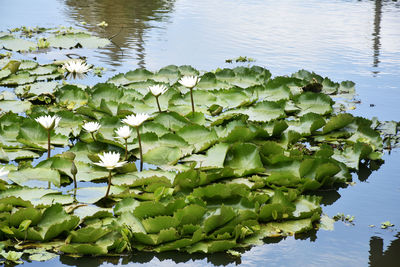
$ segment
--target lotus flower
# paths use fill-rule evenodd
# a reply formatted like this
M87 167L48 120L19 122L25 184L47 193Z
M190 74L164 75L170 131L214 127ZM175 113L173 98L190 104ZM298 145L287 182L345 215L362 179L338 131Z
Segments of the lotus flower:
M95 122L88 122L86 123L82 126L84 130L85 130L91 134L93 141L96 141L94 134L94 133L100 129L101 125L99 123Z
M127 139L131 136L132 132L129 126L123 126L119 128L114 132L119 136L116 138Z
M160 113L162 112L161 109L158 98L159 98L159 96L165 93L168 89L165 85L161 85L160 84L156 85L150 86L149 85L148 90L155 96L158 109Z
M42 125L45 129L49 131L57 127L61 119L61 118L57 116L52 116L49 115L45 116L41 116L35 119L38 123Z
M148 114L143 113L139 113L135 115L128 115L126 118L122 120L122 122L128 125L133 127L137 127L139 126L150 117Z
M168 89L169 88L164 85L162 85L158 84L158 85L149 86L148 89L153 95L157 97L158 96L164 94Z
M5 170L7 171L4 171L5 168L4 167L0 169L0 177L8 175L9 171Z
M127 140L131 135L132 132L129 126L122 126L115 131L118 136L117 138L120 138L125 140L125 160L127 160L128 151L127 146Z
M120 154L116 152L104 152L103 155L99 154L98 156L100 157L100 162L96 163L93 163L99 166L107 168L108 170L112 170L115 168L121 167L127 162L125 161L120 162L119 160L120 158Z
M192 90L200 80L200 78L196 76L183 76L179 81L180 84L190 89L191 102L192 108L192 113L194 117L194 112L195 112L193 94L193 90Z
M99 130L101 126L99 123L95 122L88 122L86 123L82 126L87 132L92 133L93 133Z
M103 152L103 155L99 154L98 156L100 157L100 162L96 163L93 163L99 166L107 168L109 171L108 181L108 185L105 197L108 197L111 185L111 171L115 168L122 167L125 163L126 165L126 161L120 161L120 154L116 152Z
M139 145L140 161L140 171L144 170L143 169L143 153L140 135L139 128L139 127L143 122L149 118L149 115L147 114L142 113L141 115L140 113L135 115L130 115L123 119L122 122L134 127L136 127L137 132L137 136Z
M46 116L41 116L35 119L37 122L47 130L48 138L48 151L47 158L50 158L51 154L51 149L50 140L51 136L50 134L52 129L56 128L58 125L61 119L61 118L57 116L52 116L48 115ZM50 186L50 181L49 183L49 188Z
M80 78L89 71L90 67L84 61L80 59L72 59L74 60L70 60L65 63L64 63L62 68L66 70L68 72L67 77L68 75L68 74L72 74L74 78L77 76Z
M196 76L183 76L178 82L182 85L188 88L192 88L196 86L196 84L202 79Z

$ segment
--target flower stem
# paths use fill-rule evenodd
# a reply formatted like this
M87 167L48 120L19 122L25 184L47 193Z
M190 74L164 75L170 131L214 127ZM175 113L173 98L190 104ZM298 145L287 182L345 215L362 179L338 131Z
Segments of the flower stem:
M194 107L193 92L193 90L192 92L193 88L190 88L190 94L191 98L192 112L194 117L195 108L194 110Z
M76 175L73 175L74 187L76 191L77 187Z
M74 188L73 201L76 202L77 202L76 196L76 192L77 188Z
M161 109L158 98L160 96L155 96L158 108L159 112L161 113L162 112Z
M90 133L92 137L94 142L96 141L95 136L94 138L94 134L95 133L91 132Z
M140 135L139 130L139 126L136 127L137 133L139 146L140 158L140 171L144 170L143 169L143 160L142 147Z
M50 130L47 131L48 135L48 149L47 158L50 158L51 154L50 139Z
M127 161L128 155L127 138L126 140L125 138L125 161Z
M109 170L108 183L108 185L105 197L106 199L108 197L111 185L111 171L113 170Z
M48 130L47 129L48 137L48 148L47 159L49 159L51 155L51 151L50 138L50 132L52 131ZM49 180L48 185L48 189L52 188L51 187L51 183Z

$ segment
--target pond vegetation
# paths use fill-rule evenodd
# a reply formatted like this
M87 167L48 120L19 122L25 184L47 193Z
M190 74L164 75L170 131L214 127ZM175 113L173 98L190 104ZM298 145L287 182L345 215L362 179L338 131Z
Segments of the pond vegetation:
M273 77L267 69L257 66L227 68L201 72L190 66L170 65L153 72L142 68L119 74L103 82L91 86L73 85L65 77L80 78L94 70L82 59L68 59L43 65L35 61L11 59L6 54L0 61L0 85L13 88L0 93L0 159L5 165L0 171L0 223L1 255L7 260L17 262L24 253L29 254L31 260L48 260L62 253L70 255L104 255L128 253L132 250L201 252L208 253L227 251L236 256L244 248L262 243L263 238L298 234L330 226L334 221L322 214L318 193L321 189L345 187L352 182L352 173L358 171L360 162L372 169L379 168L384 150L399 146L398 122L381 122L353 116L345 111L354 108L355 84L350 81L336 82L303 69L288 76ZM57 29L19 28L0 35L0 47L17 52L46 49L95 48L107 45L110 41L75 29L62 27ZM342 220L354 220L343 216Z

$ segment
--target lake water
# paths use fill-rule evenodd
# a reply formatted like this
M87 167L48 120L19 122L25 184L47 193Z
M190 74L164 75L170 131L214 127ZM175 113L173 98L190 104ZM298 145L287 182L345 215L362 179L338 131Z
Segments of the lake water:
M232 67L236 64L225 63L226 59L247 56L256 60L253 64L264 66L275 75L288 75L300 69L306 69L328 77L335 81L350 80L356 82L357 98L362 101L352 113L364 117L400 121L400 3L393 1L311 0L307 1L289 0L273 1L263 0L218 0L179 0L175 1L161 0L90 0L86 1L70 0L24 0L0 0L0 31L21 26L52 26L65 25L84 27L102 37L112 37L114 45L94 51L82 51L89 63L108 68L106 75L101 78L86 79L87 83L104 81L117 73L143 67L154 70L170 64L182 65L189 64L200 70L211 70L220 67ZM31 266L54 266L58 265L87 266L140 265L147 266L210 266L214 265L279 266L400 266L400 151L395 150L384 156L385 162L377 171L370 172L366 167L359 175L354 175L355 185L335 191L325 192L323 211L330 216L342 213L355 216L354 226L336 222L334 231L321 230L299 239L291 237L281 240L267 240L266 245L254 247L243 253L240 259L223 254L212 255L169 253L161 254L139 253L123 258L89 258L77 259L63 257L44 263L25 263ZM38 58L43 62L64 56L68 51L53 51ZM380 223L388 220L396 226L389 229L380 229ZM105 20L110 25L104 29L95 25Z

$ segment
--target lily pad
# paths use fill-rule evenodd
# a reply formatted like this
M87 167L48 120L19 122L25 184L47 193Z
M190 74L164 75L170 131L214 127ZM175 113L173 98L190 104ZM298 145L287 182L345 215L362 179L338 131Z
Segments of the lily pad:
M0 111L8 112L21 113L28 111L31 107L31 102L26 101L10 100L0 100Z
M50 46L60 48L68 49L76 47L93 48L98 48L106 46L111 43L108 39L102 38L85 33L66 33L68 34L63 34L51 36L46 40L49 42Z
M36 180L49 182L53 183L56 187L60 187L60 176L58 172L54 170L43 168L33 168L29 169L26 169L13 172L9 172L8 178L14 182L22 186L29 183L32 180Z
M24 39L17 38L12 35L5 35L0 37L0 47L2 47L9 50L16 51L27 51L31 48L36 48L37 45L34 42Z

